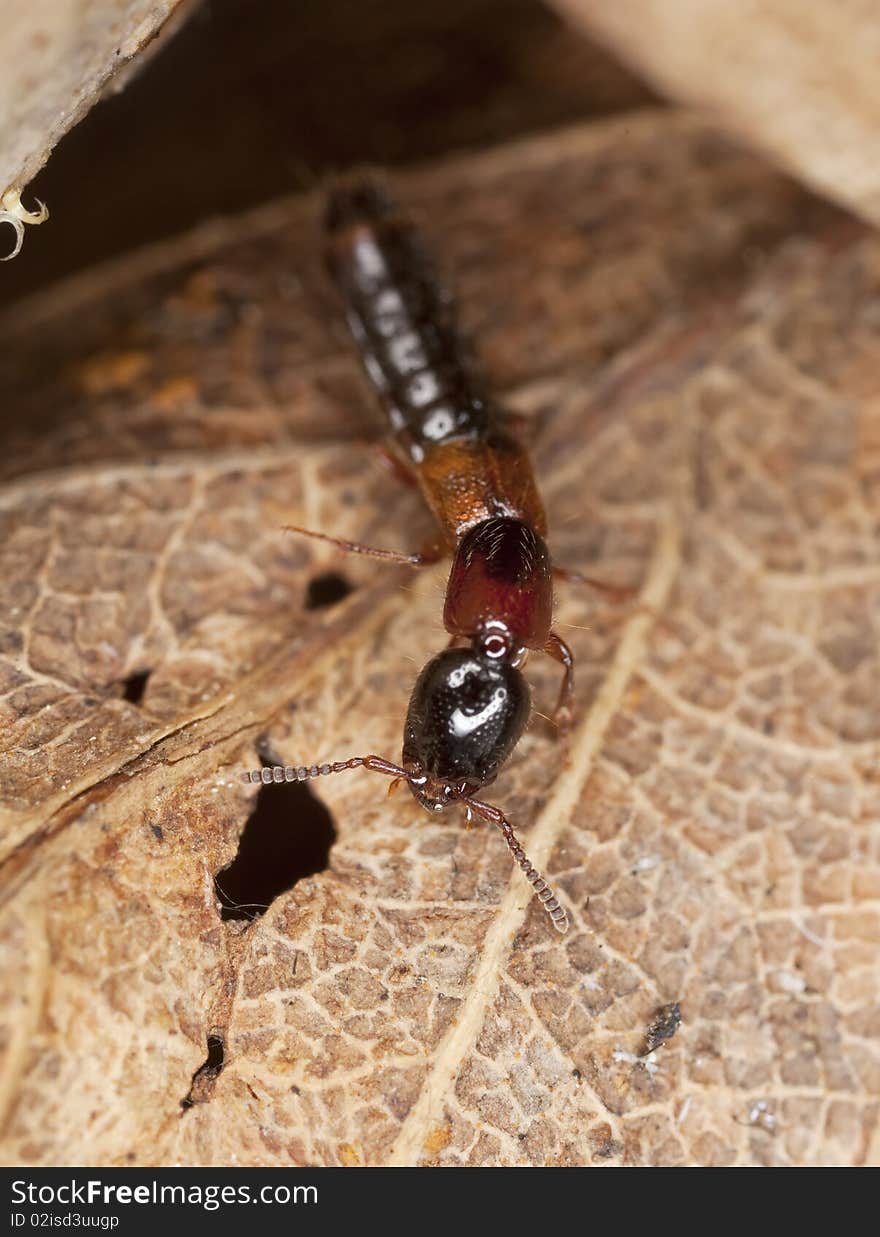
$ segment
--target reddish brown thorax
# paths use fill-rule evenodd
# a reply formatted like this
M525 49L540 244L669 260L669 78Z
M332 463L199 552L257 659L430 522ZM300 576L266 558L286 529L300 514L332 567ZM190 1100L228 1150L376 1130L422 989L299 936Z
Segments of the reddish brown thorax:
M542 537L529 525L518 519L507 517L495 517L477 524L465 534L456 549L447 587L444 614L444 625L451 636L475 638L490 656L509 656L522 648L543 649L550 634L553 604L552 571L549 553Z

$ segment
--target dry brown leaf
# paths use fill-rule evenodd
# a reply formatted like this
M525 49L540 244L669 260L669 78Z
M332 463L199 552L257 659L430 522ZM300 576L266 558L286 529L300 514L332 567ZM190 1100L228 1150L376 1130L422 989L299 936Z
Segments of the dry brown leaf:
M409 687L420 664L441 645L442 567L413 577L333 555L277 533L284 519L390 546L416 546L428 524L416 498L384 477L359 438L370 405L318 268L314 202L292 201L109 268L33 304L6 323L3 525L3 757L4 1161L35 1164L490 1164L863 1163L877 1160L880 1095L877 948L880 926L878 612L880 245L699 122L665 113L567 132L400 178L399 187L456 280L497 389L542 424L536 451L558 561L640 587L643 608L611 614L591 595L567 591L558 617L579 658L578 710L569 756L537 720L494 790L571 908L573 931L560 942L492 832L429 816L360 773L317 785L339 831L328 868L277 897L255 921L222 922L212 877L232 861L255 794L236 780L263 735L287 761L332 759L373 750L396 756ZM330 566L361 586L334 610L303 609L308 579ZM683 1024L649 1059L639 1055L660 1007L679 1001ZM557 686L552 667L529 665L539 709ZM140 706L120 697L126 678L151 670ZM200 1074L210 1036L223 1045L223 1068Z
M33 178L46 161L57 141L94 106L107 82L152 41L182 0L30 0L25 4L6 5L0 25L0 161L0 197L7 188L22 188ZM82 192L89 192L86 176Z
M597 0L550 0L559 11L606 45L672 98L710 110L734 132L775 157L786 168L821 192L853 209L873 223L880 222L880 174L877 151L880 128L880 98L876 86L880 36L875 11L858 0L838 0L833 5L820 0L692 0L630 0L623 4Z

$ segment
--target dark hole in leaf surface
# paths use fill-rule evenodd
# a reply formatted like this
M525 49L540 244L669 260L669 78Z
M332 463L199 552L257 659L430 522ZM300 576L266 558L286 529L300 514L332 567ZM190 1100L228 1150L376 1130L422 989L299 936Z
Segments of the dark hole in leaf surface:
M129 675L123 682L123 699L135 705L139 705L142 701L151 672L149 669Z
M329 571L314 576L309 582L306 593L305 608L311 610L315 609L328 608L339 603L353 591L353 586L343 575L337 572Z
M246 823L235 860L215 876L215 885L221 904L220 914L223 920L252 920L261 916L276 897L292 888L297 881L326 869L329 862L329 852L337 837L331 814L306 783L273 784L260 788L254 809Z

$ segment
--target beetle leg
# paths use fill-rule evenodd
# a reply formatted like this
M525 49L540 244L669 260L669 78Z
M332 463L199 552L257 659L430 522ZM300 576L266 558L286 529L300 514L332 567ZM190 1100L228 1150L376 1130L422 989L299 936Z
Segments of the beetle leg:
M563 666L564 673L559 695L553 718L560 731L564 733L569 729L571 722L571 704L573 696L574 678L574 659L570 648L555 632L551 632L545 645L543 651L556 660Z

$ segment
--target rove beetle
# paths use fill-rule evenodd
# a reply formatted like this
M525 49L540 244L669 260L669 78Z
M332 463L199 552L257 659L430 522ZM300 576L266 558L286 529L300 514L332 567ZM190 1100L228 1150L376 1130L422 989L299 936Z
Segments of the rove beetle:
M329 195L324 217L326 265L341 294L350 331L389 420L396 466L409 472L437 519L439 542L421 553L403 554L343 540L293 525L290 530L331 542L344 550L420 567L453 552L443 617L451 645L428 661L415 683L406 718L400 765L373 754L320 765L267 767L244 774L249 783L292 782L363 767L406 782L417 801L430 812L460 803L468 814L495 824L559 933L567 931L569 917L550 886L529 860L503 811L475 796L494 780L520 738L530 715L530 690L521 670L530 650L544 652L562 664L564 674L554 717L562 730L568 723L573 687L573 656L552 627L554 573L602 588L602 582L553 567L546 543L546 517L527 452L512 428L514 421L492 399L457 326L455 309L414 229L383 185L369 177L340 183Z

